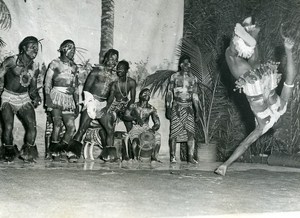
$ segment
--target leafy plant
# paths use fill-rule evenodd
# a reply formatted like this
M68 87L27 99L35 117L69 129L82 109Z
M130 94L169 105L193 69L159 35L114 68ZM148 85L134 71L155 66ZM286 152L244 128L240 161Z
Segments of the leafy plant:
M81 62L83 63L79 64L78 63L79 78L79 82L81 85L84 84L85 81L89 73L91 72L92 68L92 64L91 64L89 59L87 60Z
M285 35L294 39L295 43L294 48L294 56L296 64L299 65L300 61L300 32L298 26L300 26L300 2L297 0L273 0L269 1L253 0L185 0L189 4L185 4L184 35L194 40L201 50L204 59L211 49L217 56L211 57L212 64L220 71L223 76L226 72L230 76L229 70L225 68L220 68L220 63L225 62L225 50L228 45L233 32L234 27L237 22L242 22L247 16L253 16L261 28L258 40L258 44L260 52L260 56L263 62L268 60L281 61L281 70L284 79L286 63L284 57L284 52L282 39L280 35L280 31L281 25ZM260 153L270 149L272 151L283 151L287 150L291 153L298 149L300 144L299 137L300 94L299 85L295 89L286 113L279 121L274 134L267 134L256 142L253 146L252 153ZM242 118L234 120L234 124L253 117L249 110ZM232 90L233 82L229 77L221 80ZM237 101L241 104L236 95L232 94L233 101ZM228 134L225 129L222 134ZM244 108L248 104L245 100ZM219 100L215 100L217 105ZM219 130L224 128L220 126ZM246 125L250 126L248 122ZM203 61L207 64L207 61Z
M199 104L201 112L200 112L199 116L200 120L199 121L201 125L201 130L203 131L204 141L205 144L209 144L213 137L216 133L218 125L218 121L220 118L220 114L216 114L218 115L212 119L213 114L212 113L213 108L215 99L215 96L220 78L218 74L217 79L214 83L213 89L211 90L209 89L205 86L199 87L199 93L200 99Z
M137 85L142 85L144 82L146 78L149 74L147 69L146 67L148 63L148 59L145 61L141 60L138 62L134 62L135 68L137 68L133 71L130 71L130 75L137 83Z
M3 0L0 0L0 29L6 30L11 28L11 25L12 21L10 12L7 6ZM2 39L0 36L0 47L4 47L6 44Z

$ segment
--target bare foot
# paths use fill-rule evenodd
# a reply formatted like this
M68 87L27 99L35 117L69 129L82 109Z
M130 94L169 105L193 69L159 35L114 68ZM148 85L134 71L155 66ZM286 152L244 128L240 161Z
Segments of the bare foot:
M170 159L170 163L177 163L176 158L174 157Z
M192 158L188 158L190 159L186 162L193 164L197 164L198 162Z
M219 166L214 172L215 173L222 176L225 176L227 170L227 166L223 165Z

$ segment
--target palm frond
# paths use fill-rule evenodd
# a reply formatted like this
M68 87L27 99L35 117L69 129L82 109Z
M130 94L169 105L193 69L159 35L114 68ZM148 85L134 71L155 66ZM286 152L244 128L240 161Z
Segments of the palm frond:
M0 28L3 29L7 29L11 28L11 25L12 21L10 12L7 6L3 0L0 0Z
M171 77L175 72L176 71L168 70L159 70L154 73L146 77L145 81L144 81L142 86L145 87L149 86L153 96L158 90L164 97L167 89L167 85Z
M208 64L211 60L214 54L213 52L205 55L201 52L200 47L195 43L192 40L184 38L183 40L182 38L181 44L178 46L177 51L178 56L183 55L183 54L188 55L191 59L191 72L193 75L197 77L197 78L201 84L210 88L212 87L212 77L211 72L208 68Z
M1 37L0 39L0 47L4 47L6 44L2 39Z

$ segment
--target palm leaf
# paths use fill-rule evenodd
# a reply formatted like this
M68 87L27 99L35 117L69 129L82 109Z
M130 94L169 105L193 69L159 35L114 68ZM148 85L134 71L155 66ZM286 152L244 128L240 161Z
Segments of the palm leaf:
M0 47L4 47L6 44L2 39L1 37L0 39Z
M178 46L177 51L178 56L183 55L183 54L188 55L191 59L191 73L195 76L196 76L199 81L201 85L208 87L210 89L212 86L212 77L211 72L208 67L209 65L208 63L212 60L211 58L213 57L214 53L209 53L206 55L202 55L202 53L199 46L192 41L192 40L184 38L183 40L182 38L181 44Z
M154 73L146 77L145 81L143 83L143 87L151 86L150 87L150 89L153 95L158 91L164 96L167 90L167 85L171 77L175 72L176 71L168 70L159 70Z
M3 29L7 29L11 28L12 18L11 20L11 15L8 8L3 0L0 0L0 28Z

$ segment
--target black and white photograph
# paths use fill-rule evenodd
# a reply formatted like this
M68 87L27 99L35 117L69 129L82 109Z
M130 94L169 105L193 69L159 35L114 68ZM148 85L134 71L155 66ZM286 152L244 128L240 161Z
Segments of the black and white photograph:
M126 218L262 218L300 217L300 73L300 0L46 0L0 0L0 218L81 218L85 217Z

